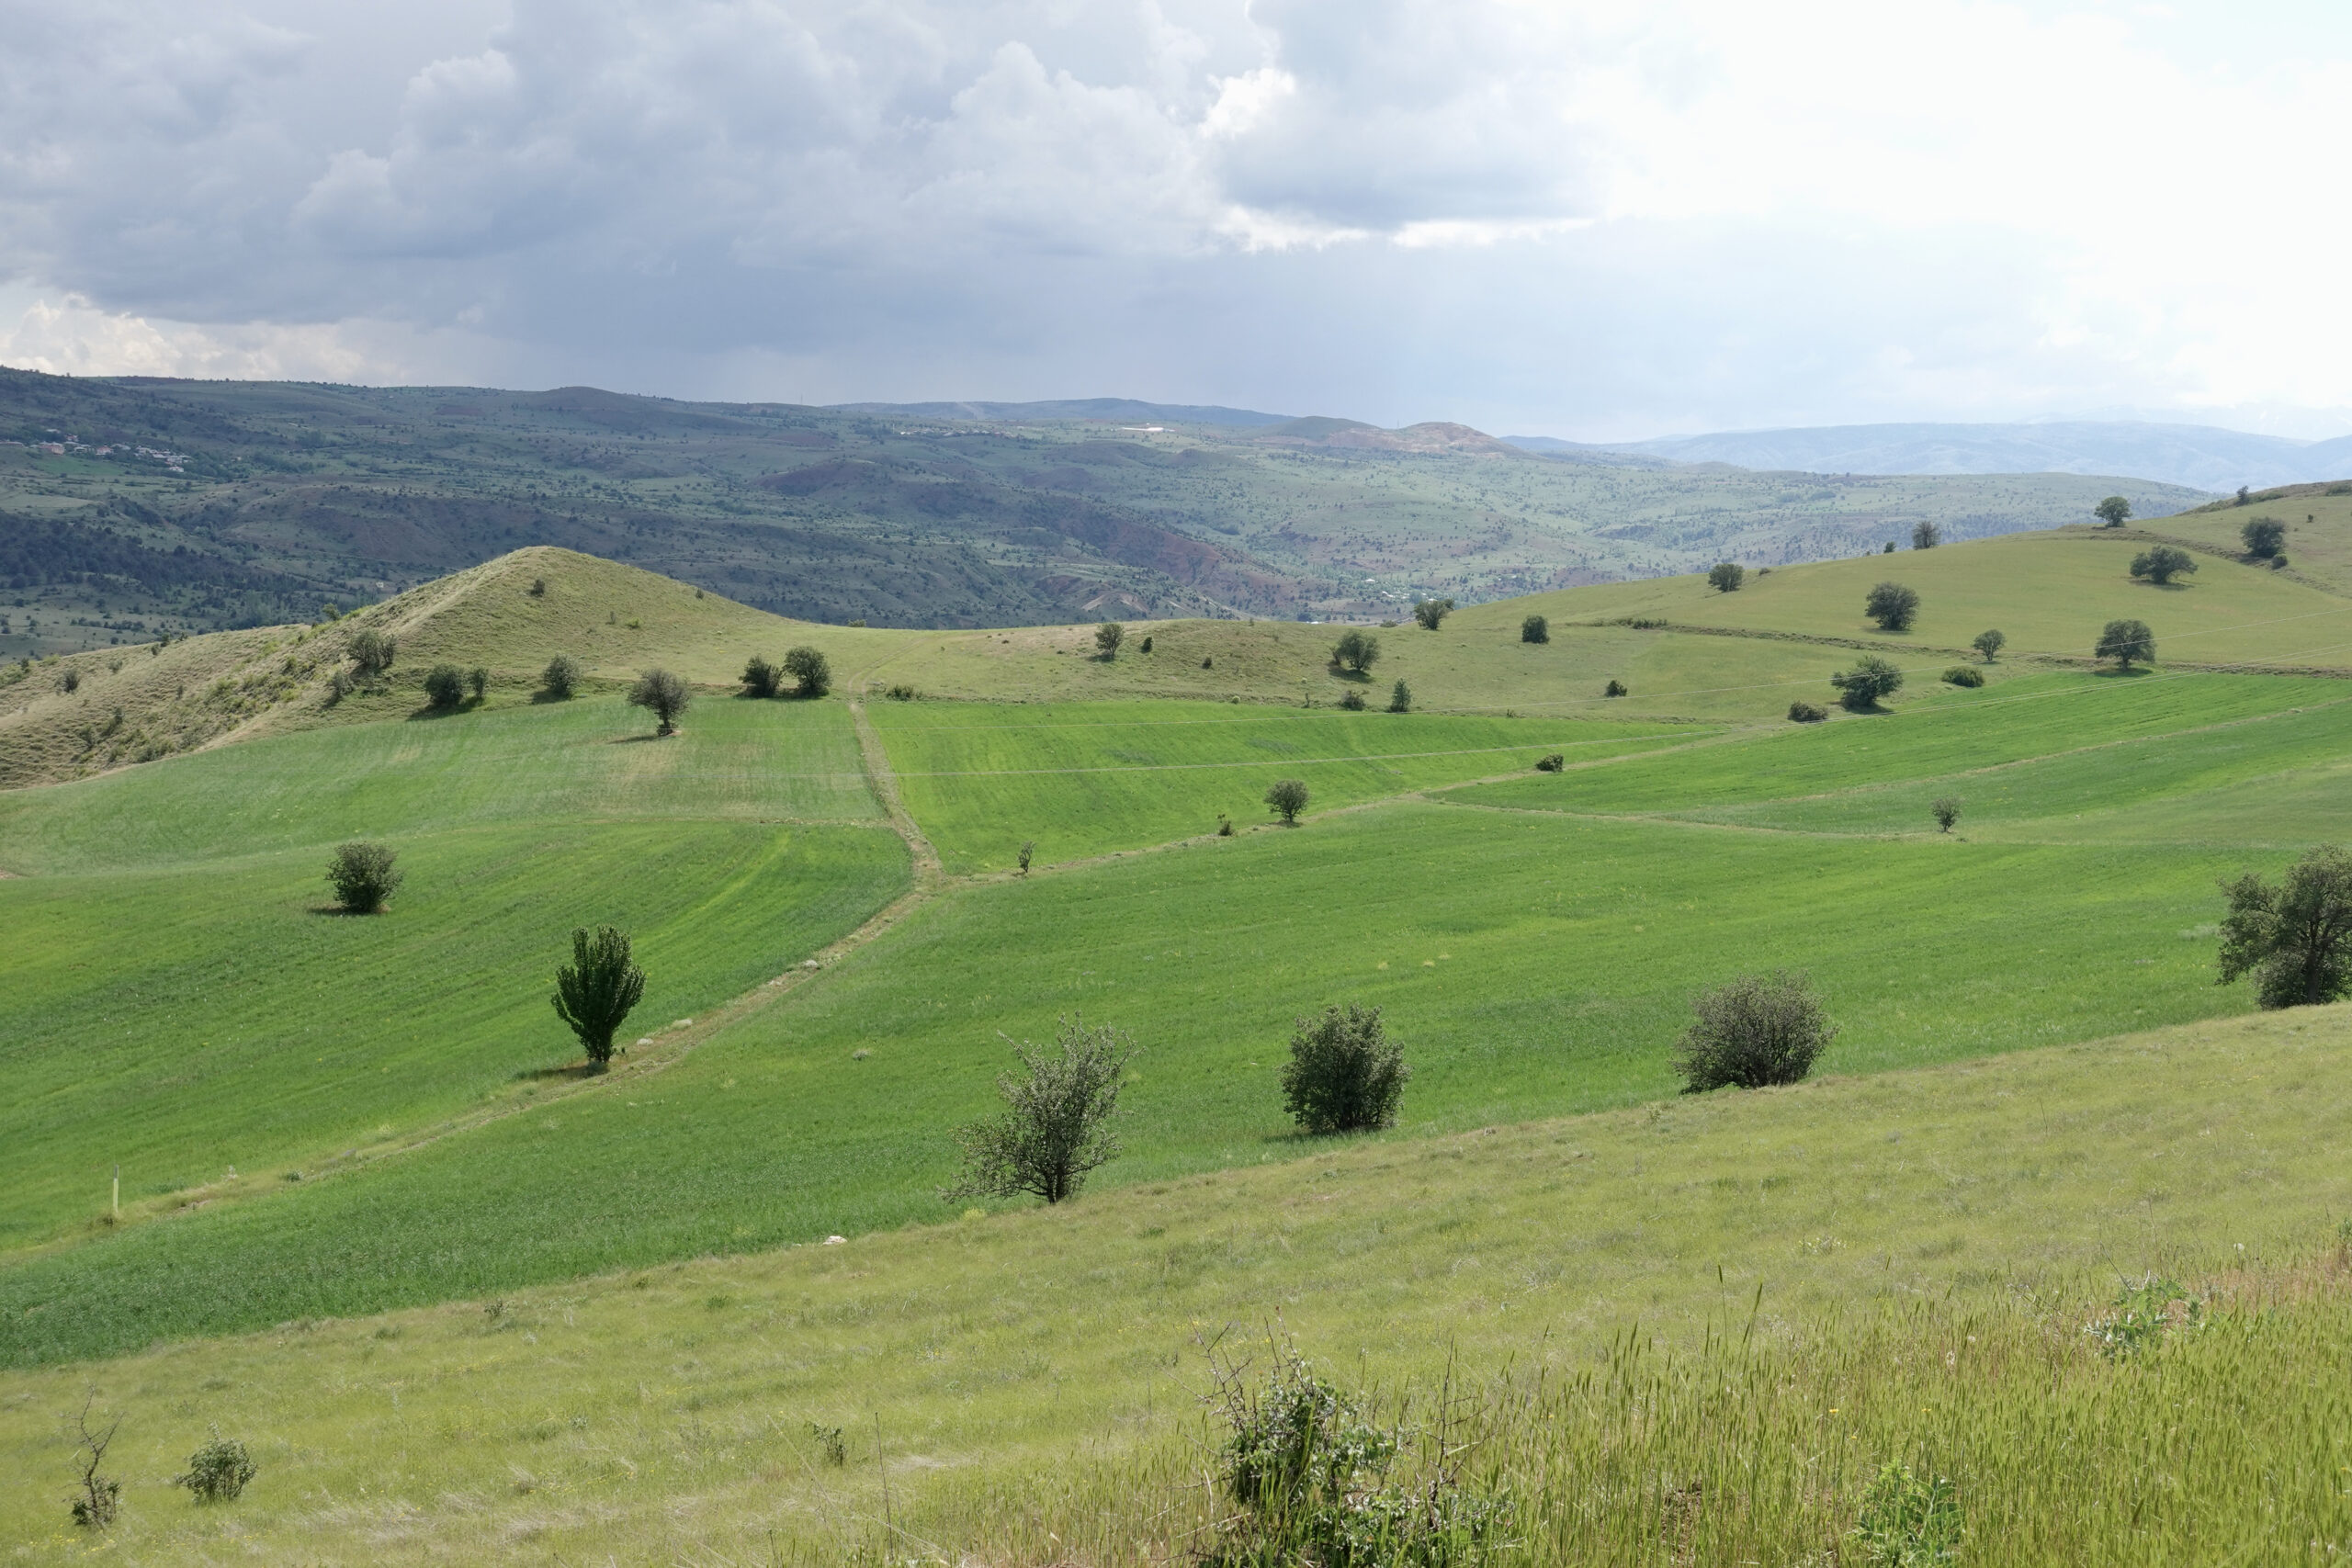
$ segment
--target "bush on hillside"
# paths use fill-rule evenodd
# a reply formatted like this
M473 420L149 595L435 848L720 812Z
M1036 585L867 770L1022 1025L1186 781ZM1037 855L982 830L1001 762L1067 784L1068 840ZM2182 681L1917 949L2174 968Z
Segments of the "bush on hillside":
M2352 854L2331 843L2312 850L2290 868L2282 886L2273 886L2253 873L2223 886L2230 901L2220 955L2221 983L2228 984L2249 973L2256 977L2258 1001L2266 1008L2322 1004L2352 993Z
M1301 781L1295 779L1283 779L1274 782L1266 791L1263 799L1269 808L1279 814L1285 826L1294 826L1299 813L1306 807L1310 798L1308 787Z
M1798 699L1790 705L1787 716L1791 721L1800 723L1813 723L1826 721L1829 716L1826 709L1817 705Z
M1965 1530L1954 1483L1942 1475L1919 1476L1899 1461L1888 1461L1866 1488L1852 1537L1861 1545L1860 1561L1871 1568L1923 1568L1957 1560Z
M1358 675L1365 674L1379 657L1380 649L1377 637L1359 628L1349 628L1340 635L1332 649L1330 662Z
M2132 515L2133 510L2128 500L2120 495L2111 495L2104 499L2094 507L2093 512L2108 528L2120 527ZM2244 502L2245 491L2240 489L2240 504Z
M1099 657L1106 662L1114 660L1125 638L1125 629L1122 624L1107 621L1098 626L1093 636Z
M2282 550L2287 526L2281 520L2265 515L2251 519L2241 527L2241 536L2246 554L2255 558L2267 559L2278 557Z
M1025 840L1020 845L1017 854L1017 866L1019 874L1025 876L1030 871L1034 858L1035 845L1033 840Z
M340 905L351 914L377 913L401 885L404 875L395 867L395 852L383 844L355 840L339 845L325 874Z
M1997 629L1989 629L1980 633L1973 639L1972 646L1988 664L1994 662L1999 650L2006 643L2006 635Z
M1941 541L1941 534L1939 526L1932 521L1922 521L1914 525L1912 532L1912 546L1915 550L1925 550L1936 547Z
M2145 578L2159 585L2168 584L2176 576L2192 574L2198 570L2198 563L2187 551L2169 546L2156 546L2135 556L2130 565L2131 575L2135 578Z
M1981 688L1984 683L1984 679L1980 671L1973 667L1961 665L1948 668L1940 677L1945 682L1966 688Z
M647 976L632 961L630 937L612 926L601 926L593 931L576 927L572 932L573 964L560 966L551 1003L558 1015L576 1034L595 1072L605 1071L614 1050L614 1034L641 997Z
M1408 713L1411 709L1413 698L1408 683L1400 678L1394 684L1386 711L1396 714Z
M79 670L69 666L61 676L59 683L61 691L70 695L77 691L81 679Z
M1148 635L1141 639L1138 649L1140 653L1148 655L1153 652L1154 645L1153 636Z
M1602 694L1606 698L1623 697L1629 694L1629 687L1621 680L1612 677L1605 684Z
M468 672L467 683L473 700L478 705L485 701L491 674L485 667L476 666Z
M2135 661L2154 662L2155 648L2152 631L2144 622L2129 618L2111 620L2106 625L2094 649L2095 658L2115 660L2120 669L2128 671Z
M1736 562L1724 561L1713 567L1707 576L1708 584L1722 593L1736 591L1743 585L1746 574L1745 568Z
M258 1472L243 1442L222 1438L217 1426L209 1427L210 1438L189 1457L187 1472L174 1478L173 1485L187 1487L198 1503L223 1503L236 1500Z
M1443 618L1455 608L1455 602L1450 597L1415 601L1413 607L1414 617L1423 629L1432 631L1438 630Z
M1878 655L1865 654L1859 658L1851 670L1832 675L1829 682L1841 693L1841 705L1852 712L1873 712L1882 699L1901 689L1905 680L1901 671Z
M1523 643L1548 644L1548 620L1544 615L1530 615L1523 618L1521 632L1521 639Z
M884 694L887 699L898 702L910 702L916 700L919 694L914 687L903 682L897 682L887 688Z
M1865 613L1885 631L1905 631L1913 625L1920 604L1920 598L1917 592L1904 585L1890 581L1877 583L1866 596Z
M1353 1005L1328 1007L1316 1019L1298 1018L1290 1045L1290 1060L1281 1073L1286 1110L1299 1127L1310 1134L1322 1135L1383 1128L1393 1124L1401 1093L1411 1075L1399 1048L1386 1038L1380 1009Z
M1359 712L1366 710L1369 705L1362 692L1352 687L1343 692L1337 705L1344 710Z
M1957 796L1939 796L1931 803L1930 811L1941 832L1949 833L1962 816L1962 804Z
M967 1123L955 1133L965 1157L960 1180L940 1192L944 1201L1032 1194L1053 1205L1076 1195L1087 1175L1119 1155L1121 1145L1109 1131L1128 1062L1137 1054L1129 1036L1109 1026L1086 1027L1081 1018L1058 1021L1057 1056L1023 1044L1013 1047L1026 1075L1004 1074L996 1082L1006 1109L997 1117Z
M782 669L755 654L747 662L741 679L744 696L756 699L769 699L777 696L784 678Z
M101 1431L92 1431L88 1419L96 1395L93 1389L77 1418L75 1451L78 1472L75 1484L80 1495L72 1501L71 1517L76 1527L100 1531L112 1526L119 1513L121 1483L102 1473L102 1466L121 1423L119 1416Z
M1534 764L1536 771L1550 773L1558 773L1564 771L1565 761L1564 753L1555 752L1540 758Z
M802 646L787 650L784 663L785 670L796 681L797 695L808 699L821 698L829 692L831 681L829 660L822 651L813 647Z
M1686 1080L1686 1092L1702 1092L1729 1086L1754 1088L1801 1081L1837 1032L1804 975L1778 971L1767 976L1745 976L1694 998L1696 1020L1677 1047L1673 1065Z
M541 690L551 700L569 700L575 694L582 674L579 662L567 655L557 655L550 660L541 675Z
M675 732L677 717L685 711L690 702L690 694L684 682L673 673L657 669L642 672L628 693L627 700L630 705L649 709L656 716L658 722L657 735L666 737Z
M431 705L436 709L453 709L463 702L465 694L465 675L457 666L447 663L438 663L431 667L424 680L424 691Z
M545 596L547 590L547 585L544 578L535 578L527 592L528 595L535 598L541 598Z
M364 627L352 636L346 647L346 654L352 660L356 673L363 679L373 679L381 675L392 666L396 654L396 639L372 627Z

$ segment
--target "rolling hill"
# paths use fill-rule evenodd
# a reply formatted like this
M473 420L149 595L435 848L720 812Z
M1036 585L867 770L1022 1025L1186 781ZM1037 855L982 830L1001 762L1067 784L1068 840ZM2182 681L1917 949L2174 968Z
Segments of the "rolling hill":
M129 1555L318 1562L465 1557L1059 1562L1182 1560L1220 1527L1211 1356L1263 1355L1270 1333L1401 1422L1419 1479L1453 1474L1417 1443L1474 1423L1472 1472L1535 1561L1797 1561L1838 1550L1884 1462L1954 1477L1973 1562L2183 1562L2352 1541L2337 1470L2352 1270L2335 1234L2352 1005L2258 1013L2247 987L2213 984L2222 883L2346 837L2352 604L2335 578L2352 525L2324 496L2296 497L2284 570L2235 558L2233 507L2122 530L2062 529L1777 568L1724 594L1691 576L1565 589L1387 627L1364 679L1330 663L1332 627L1247 617L1137 620L1109 659L1082 623L943 632L799 622L633 565L534 546L337 617L34 663L0 732L0 918L17 937L0 983L0 1541L28 1562L80 1553L63 1521L62 1415L122 1416ZM1012 1052L1080 1016L1135 1037L1119 1157L1068 1206L939 1196ZM1840 1031L1815 1082L1682 1098L1672 1055L1694 993L1741 972L1807 969ZM1377 1006L1412 1069L1398 1125L1358 1139L1307 1138L1284 1115L1277 1069L1299 1020L1340 1000ZM626 924L650 979L613 1072L591 1076L544 998L574 925ZM235 1510L191 1508L165 1483L209 1423L254 1443L262 1476ZM408 878L382 916L325 913L322 866L351 837L393 845ZM1867 649L1909 674L1884 710L1793 725L1785 711ZM822 700L741 696L743 660L820 647L837 678ZM618 689L656 664L693 683L680 734L660 741ZM2099 623L2122 615L2156 627L2158 662L2126 675L2089 658ZM2129 556L2165 537L2194 547L2201 570L2172 589L2132 580ZM398 638L388 675L328 702L358 630ZM432 661L490 671L482 700L430 709L417 682ZM1914 629L1886 634L1860 613L1882 576L1921 592ZM71 749L115 706L168 753ZM560 652L589 670L578 695L549 701L536 676ZM2129 1354L2102 1348L2134 1302L2163 1311ZM1261 803L1285 776L1312 791L1295 828ZM1987 624L2010 637L1996 663L1959 651Z

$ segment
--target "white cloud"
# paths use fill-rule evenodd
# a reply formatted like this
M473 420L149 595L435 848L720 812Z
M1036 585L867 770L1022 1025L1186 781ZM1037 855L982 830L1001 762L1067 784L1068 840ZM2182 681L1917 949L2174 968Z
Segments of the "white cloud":
M1589 434L1881 417L2006 417L2075 407L2344 406L2352 321L2334 306L2352 23L2313 7L2271 34L2211 2L2160 14L2096 0L1746 1L1068 0L520 0L491 21L454 0L300 9L289 0L95 0L74 6L0 0L0 271L49 300L0 340L0 359L112 368L341 366L349 377L447 373L791 398L1138 394Z

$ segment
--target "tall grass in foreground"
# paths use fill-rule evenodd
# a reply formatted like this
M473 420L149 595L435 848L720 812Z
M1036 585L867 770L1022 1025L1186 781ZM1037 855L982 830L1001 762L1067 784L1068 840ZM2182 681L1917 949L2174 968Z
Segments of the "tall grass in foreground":
M1360 1563L1519 1562L1610 1564L2198 1564L2337 1561L2352 1540L2352 1260L2341 1247L2307 1268L2255 1278L2226 1278L2193 1293L2127 1281L2110 1304L2064 1309L2025 1297L1913 1302L1871 1316L1834 1319L1774 1341L1735 1321L1683 1359L1653 1354L1636 1329L1581 1371L1503 1371L1471 1386L1453 1369L1434 1387L1363 1393L1401 1445L1394 1477L1407 1493L1443 1472L1470 1496L1501 1500L1505 1526L1486 1546L1350 1559ZM776 1561L1030 1563L1308 1562L1316 1558L1246 1552L1249 1519L1226 1483L1226 1433L1205 1422L1186 1440L1159 1438L1124 1460L930 1493L919 1503L809 1521L809 1534L771 1541ZM1938 1546L1956 1504L1958 1541ZM1933 1521L1927 1498L1950 1496Z

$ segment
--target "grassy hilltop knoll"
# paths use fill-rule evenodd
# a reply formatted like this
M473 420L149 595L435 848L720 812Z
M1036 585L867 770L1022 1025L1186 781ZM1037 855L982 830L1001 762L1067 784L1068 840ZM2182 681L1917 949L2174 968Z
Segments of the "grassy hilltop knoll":
M1089 616L1372 615L1425 592L1483 600L1539 588L1702 567L1726 552L1760 563L1852 553L1932 520L1956 538L2074 521L2119 487L2143 514L2177 511L2206 497L2177 486L2060 474L1912 478L1762 473L1623 457L1607 464L1532 455L1453 424L1386 432L1331 419L1256 428L1215 423L1216 411L1176 410L1166 422L1105 408L1001 417L975 408L933 414L763 404L691 404L573 387L541 392L54 377L0 368L0 657L109 648L159 635L311 619L322 601L367 604L518 547L554 545L631 562L780 615L902 626L1036 625Z
M547 547L508 554L341 619L41 663L0 742L21 786L0 791L0 1548L38 1562L86 1550L62 1510L71 1409L123 1416L124 1551L160 1560L423 1561L454 1555L1044 1563L1194 1561L1218 1509L1205 1359L1281 1331L1345 1386L1408 1404L1412 1475L1445 1480L1419 1442L1474 1408L1487 1433L1462 1485L1511 1496L1512 1562L1797 1562L1840 1550L1883 1462L1955 1478L1972 1562L2256 1560L2352 1546L2339 1470L2352 1260L2338 1246L2347 1008L2256 1013L2252 987L2215 985L2223 883L2352 836L2352 605L2323 575L2204 554L2179 588L2132 581L2133 538L2069 530L1773 570L1724 594L1690 579L1566 591L1386 627L1365 677L1331 666L1336 626L1242 619L1134 621L1109 659L1087 625L926 632L799 623L625 565ZM1118 1157L1069 1205L940 1196L1017 1043L1079 1018L1131 1034ZM1683 1099L1673 1053L1699 991L1771 968L1806 971L1838 1032L1814 1083ZM1340 1001L1378 1006L1412 1073L1392 1131L1317 1139L1285 1116L1279 1074L1298 1020ZM610 1073L592 1075L547 1000L573 926L625 926L650 978ZM211 711L221 722L153 760L40 750L138 682L149 735ZM243 1504L196 1509L164 1484L211 1422L253 1444L263 1472ZM390 845L407 877L381 915L331 914L322 872L347 839ZM1795 724L1786 709L1872 649L1908 677L1877 709ZM835 682L820 699L742 695L745 659L822 649ZM693 702L667 739L620 688L651 665L686 676ZM2158 659L2126 674L2088 658L2102 622L2149 620ZM433 662L488 671L484 698L432 709L418 684ZM1860 601L1883 576L1921 593L1909 633L1871 626ZM328 701L363 630L398 639L391 670ZM586 671L568 701L536 686L558 652ZM1295 827L1264 804L1278 779L1310 792ZM2287 547L2324 566L2335 536L2312 522ZM1989 626L2010 637L1995 662L1955 651Z

